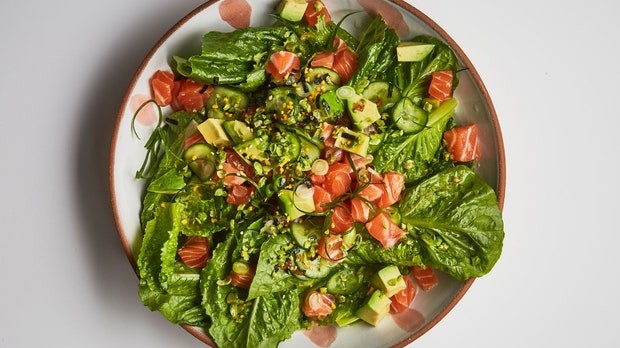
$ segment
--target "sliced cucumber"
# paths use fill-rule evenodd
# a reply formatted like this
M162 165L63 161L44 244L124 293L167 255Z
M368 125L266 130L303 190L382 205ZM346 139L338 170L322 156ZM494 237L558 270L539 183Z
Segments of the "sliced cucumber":
M233 148L236 152L248 162L255 160L265 163L268 159L265 153L269 144L269 143L265 138L257 137L241 143L237 145Z
M301 148L301 155L307 156L309 160L309 164L308 168L302 168L303 172L311 169L311 166L314 161L320 158L321 150L311 141L305 137L300 135L299 137Z
M337 72L327 68L321 67L312 67L307 69L303 78L297 83L295 89L298 96L304 98L309 96L313 93L324 93L335 89L341 84L341 79Z
M371 83L363 90L362 95L363 97L368 99L377 104L380 111L386 110L391 107L401 99L401 94L399 89L391 84L386 82L376 81Z
M216 86L211 95L207 100L205 106L210 118L225 118L227 114L234 114L242 111L247 108L249 101L247 96L240 90L232 87Z
M363 276L354 269L348 268L337 272L330 277L326 285L327 291L332 294L337 295L346 295L354 293L361 287Z
M343 242L343 246L345 250L349 250L353 248L357 243L358 239L358 235L355 228L353 227L352 227L342 235Z
M300 110L299 101L295 88L291 87L277 87L269 90L267 100L265 106L266 111L274 113L277 120L285 124L293 125L297 123L297 116Z
M245 122L237 120L231 120L227 121L224 121L222 125L224 129L234 144L239 144L249 140L254 137L253 133L251 129Z
M335 71L327 68L321 67L311 67L313 68L308 68L308 72L305 73L305 81L311 84L317 85L325 81L326 84L331 85L340 85L341 81L340 75Z
M394 107L392 111L392 120L396 125L400 129L407 133L416 133L424 129L428 121L428 113L423 109L417 105L409 98L405 97L398 102Z
M184 158L188 163L190 169L200 180L204 181L210 179L214 174L216 167L216 158L215 149L210 145L202 143L198 143L191 146L185 151Z
M321 279L326 277L330 274L335 263L325 259L317 255L313 259L310 255L309 251L301 250L295 254L295 262L299 270L303 271L305 276L309 278L317 279Z
M294 239L301 248L308 250L312 245L316 245L322 234L320 225L314 224L310 221L306 221L302 223L293 222L291 225L291 233Z
M301 142L299 137L295 133L291 132L285 132L285 140L286 146L281 157L283 164L292 161L296 160L299 156L301 152Z

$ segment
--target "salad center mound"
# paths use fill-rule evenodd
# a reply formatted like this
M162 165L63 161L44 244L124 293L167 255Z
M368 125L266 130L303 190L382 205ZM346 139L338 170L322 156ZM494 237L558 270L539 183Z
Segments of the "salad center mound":
M439 39L419 35L403 43L379 16L373 19L358 39L335 24L321 1L283 0L276 10L277 23L273 26L204 34L201 53L190 57L172 57L170 70L155 73L151 81L154 102L166 113L146 144L147 156L136 176L147 181L141 216L143 235L138 261L140 297L145 305L160 312L171 322L203 327L220 347L275 347L295 331L315 324L345 326L360 322L376 325L387 315L408 310L417 291L430 291L437 283L437 269L461 281L488 273L500 256L504 234L501 215L495 192L471 168L479 155L476 125L457 125L453 117L458 104L452 93L458 84L458 63L454 52Z

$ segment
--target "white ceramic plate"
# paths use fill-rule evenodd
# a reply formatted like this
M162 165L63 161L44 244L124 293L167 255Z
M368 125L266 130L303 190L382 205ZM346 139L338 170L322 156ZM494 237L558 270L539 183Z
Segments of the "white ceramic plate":
M235 28L229 24L246 25L248 16L250 26L268 25L275 21L266 14L272 13L278 0L225 0L207 2L182 19L164 35L148 54L137 71L124 97L117 119L111 147L110 181L113 209L120 237L131 263L135 266L136 255L134 248L141 235L139 217L145 182L134 178L145 156L144 142L156 124L154 109L147 111L136 124L137 133L142 135L140 140L131 133L131 121L136 109L150 94L149 78L159 69L169 70L168 62L172 55L188 56L200 52L201 36L209 30L231 31ZM505 182L505 168L504 153L500 129L493 106L486 90L474 67L458 46L439 26L418 10L403 1L365 0L324 0L325 4L336 21L350 11L361 10L371 14L380 13L397 32L402 39L407 39L419 34L428 34L442 39L453 48L465 70L459 73L460 82L455 96L459 101L456 117L457 123L476 123L479 127L482 155L477 164L477 172L496 190L501 208L503 202ZM375 328L365 325L356 325L338 330L337 336L331 347L374 347L403 346L419 337L444 317L465 293L474 281L460 282L446 275L440 274L439 285L427 293L420 291L411 306L422 315L409 324L409 330L405 330L389 317L385 319ZM346 21L345 28L358 37L371 17L367 14L357 14ZM299 330L291 339L282 343L281 347L313 346L311 341ZM184 326L189 332L205 343L213 345L211 340L202 329Z

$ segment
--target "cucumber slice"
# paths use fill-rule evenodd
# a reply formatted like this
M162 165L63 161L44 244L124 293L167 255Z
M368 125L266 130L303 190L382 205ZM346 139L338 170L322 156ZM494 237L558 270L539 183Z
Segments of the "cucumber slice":
M330 261L323 258L317 255L314 258L310 257L310 253L305 250L301 250L295 254L295 262L299 270L303 271L305 276L309 278L317 279L321 279L327 277L331 272L335 264Z
M259 161L263 163L267 161L268 157L266 156L265 152L269 144L267 140L261 137L257 137L241 143L233 147L234 150L249 163L254 160Z
M343 242L343 246L345 250L349 250L353 248L356 244L358 240L358 235L356 231L355 227L352 227L342 235Z
M357 270L348 268L350 269L344 269L333 274L329 279L326 285L327 291L332 294L337 295L348 295L354 293L361 287L363 278L361 274L358 274Z
M310 249L311 246L317 244L319 239L321 236L321 229L319 225L314 224L310 221L306 221L303 223L292 222L291 227L291 233L294 239L300 247L306 250Z
M265 104L265 110L274 114L277 120L285 124L292 125L297 123L297 116L300 110L299 99L295 88L291 87L276 87L268 91L267 100Z
M228 121L224 121L222 125L224 129L234 144L239 144L252 139L254 137L253 133L251 129L245 122L237 120L232 120Z
M308 168L302 168L303 172L311 169L311 166L314 161L320 158L321 152L318 146L317 146L311 141L303 136L300 135L299 137L301 149L301 155L306 155L309 160L309 164Z
M341 85L341 80L340 75L335 71L327 68L321 67L313 67L308 69L308 70L305 74L305 81L311 84L317 85L325 81L326 84L331 85Z
M295 133L289 132L285 132L285 138L286 146L281 157L282 164L292 161L296 160L299 156L301 152L301 142L299 137Z
M296 94L300 97L304 98L309 96L314 92L323 93L334 90L340 85L341 79L337 72L327 68L321 67L310 67L312 68L307 68L303 78L298 82L295 88Z
M216 158L215 149L207 144L199 143L191 146L185 151L184 158L188 163L190 169L200 180L204 181L210 179L214 174L216 167Z
M379 81L370 83L363 91L362 94L363 97L368 99L375 103L378 107L381 112L391 107L401 99L401 95L400 91L397 87L385 82Z
M225 118L229 114L233 115L247 108L249 101L247 96L240 90L232 87L216 86L213 91L210 97L207 99L205 107L208 112L209 117L216 118Z
M407 133L417 133L424 129L428 121L428 113L423 109L417 105L409 98L405 97L398 102L394 107L392 111L392 120L396 125L400 129Z

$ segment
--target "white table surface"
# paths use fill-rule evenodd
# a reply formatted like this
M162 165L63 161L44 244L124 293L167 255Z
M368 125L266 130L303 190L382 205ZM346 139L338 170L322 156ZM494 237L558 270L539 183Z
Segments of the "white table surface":
M504 136L508 171L504 214L506 234L504 254L491 273L477 282L448 316L411 346L420 347L618 347L620 263L620 185L618 179L620 140L620 25L617 19L620 1L472 1L422 0L411 2L437 22L458 42L481 74L497 109ZM200 1L178 0L37 1L4 0L0 1L0 100L5 109L0 115L0 183L0 347L203 347L199 341L142 306L136 292L136 278L119 244L108 198L108 152L115 117L123 94L136 67L154 42L183 15L199 5Z

